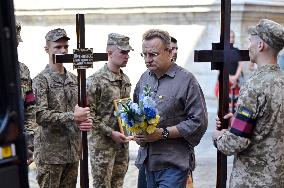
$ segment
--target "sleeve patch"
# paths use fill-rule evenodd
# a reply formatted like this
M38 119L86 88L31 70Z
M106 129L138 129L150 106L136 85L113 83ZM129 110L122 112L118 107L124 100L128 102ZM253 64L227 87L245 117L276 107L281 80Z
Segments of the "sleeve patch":
M250 110L245 107L239 107L238 112L238 114L242 115L247 118L252 118L252 114L253 114Z
M252 112L246 108L245 107L241 107L241 108L235 115L232 120L230 132L236 135L241 137L250 138L252 134L253 130L255 124L253 119L252 118Z
M26 107L32 105L34 105L36 101L36 100L35 96L32 90L27 92L26 91L25 100L25 105Z

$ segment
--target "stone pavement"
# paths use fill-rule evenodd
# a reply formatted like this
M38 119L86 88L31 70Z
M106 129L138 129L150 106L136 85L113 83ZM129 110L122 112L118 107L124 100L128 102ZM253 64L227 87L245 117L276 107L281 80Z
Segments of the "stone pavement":
M206 103L207 103L208 117L208 128L206 132L199 145L195 148L196 160L196 168L193 174L194 187L197 188L212 188L216 187L216 183L217 161L217 151L214 146L213 146L211 137L213 132L215 129L215 119L217 112L217 101L215 100L207 100ZM233 157L228 157L228 162L227 179L229 182L229 179L231 171L233 159Z
M216 150L212 144L211 137L212 133L215 128L215 120L217 108L217 100L206 100L207 104L209 124L206 132L199 145L195 148L197 165L195 170L193 173L194 188L214 188L216 180ZM135 188L137 185L138 169L134 165L134 161L136 157L138 148L137 144L131 141L130 146L130 162L128 171L125 178L124 184L124 188ZM30 188L38 188L35 178L35 165L32 164L29 175L30 181ZM228 157L228 181L232 166L232 157ZM92 184L91 172L90 175L90 188ZM77 187L80 187L79 178L78 180Z

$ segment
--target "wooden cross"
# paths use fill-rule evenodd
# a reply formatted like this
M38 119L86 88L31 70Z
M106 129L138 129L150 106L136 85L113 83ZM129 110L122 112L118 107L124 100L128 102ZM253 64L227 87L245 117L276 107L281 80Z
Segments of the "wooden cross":
M86 68L92 68L93 61L107 61L108 59L107 53L93 53L91 48L85 48L85 23L84 14L76 14L76 22L77 44L77 49L73 49L73 54L69 54L63 55L57 54L53 56L54 63L73 63L73 69L77 69L78 77L78 105L81 107L87 107L86 86ZM80 182L81 188L89 188L88 167L88 147L87 132L82 131L81 137L81 141L82 147L80 161Z
M211 62L211 70L220 70L219 81L219 103L218 116L221 117L228 113L229 101L229 74L228 70L230 65L231 59L239 61L249 61L249 55L248 50L231 50L230 37L230 29L231 7L231 0L221 0L221 22L220 43L212 43L212 50L196 50L194 54L194 62ZM227 172L227 158L224 154L217 150L217 177L216 188L226 188ZM220 129L224 129L228 128L228 121L221 118L221 125L222 125Z

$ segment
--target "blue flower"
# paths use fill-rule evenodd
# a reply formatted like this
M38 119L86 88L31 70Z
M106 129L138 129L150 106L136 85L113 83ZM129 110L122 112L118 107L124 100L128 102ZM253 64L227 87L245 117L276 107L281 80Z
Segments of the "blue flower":
M123 121L127 123L128 121L128 117L127 113L123 112L125 113L121 113L120 116L122 120Z
M132 111L133 112L138 115L141 115L142 114L141 110L138 105L137 103L131 103L130 108Z
M156 103L155 102L151 97L147 96L145 96L142 101L144 106L144 107L148 107L152 108L156 107Z
M130 99L124 102L124 104L121 100L118 105L118 112L114 112L115 116L120 116L122 121L126 127L126 128L132 132L139 133L143 132L152 133L155 129L157 125L159 122L158 110L157 110L155 101L151 98L152 92L151 93L151 89L148 85L144 87L144 89L143 94L139 97L139 101L138 104L131 101ZM152 126L151 129L149 129L149 126Z
M156 109L154 108L145 107L144 110L147 121L148 120L156 117Z
M134 120L132 119L128 121L128 125L129 127L133 127L134 123Z

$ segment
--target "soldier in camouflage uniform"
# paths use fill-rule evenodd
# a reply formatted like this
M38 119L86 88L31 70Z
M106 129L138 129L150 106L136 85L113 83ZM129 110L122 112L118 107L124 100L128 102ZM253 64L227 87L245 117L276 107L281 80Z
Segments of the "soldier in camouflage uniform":
M45 50L49 57L49 63L43 71L34 78L33 83L33 87L35 88L37 99L36 119L39 126L36 132L34 140L35 152L35 162L37 166L37 180L41 188L75 188L76 186L78 171L78 163L80 155L79 151L80 137L80 130L87 131L91 129L92 125L89 108L83 108L76 106L78 93L77 88L77 77L72 73L67 71L62 64L53 64L52 57L53 54L66 54L68 51L68 43L69 37L67 37L65 30L58 28L48 32L45 38L46 42Z
M25 129L27 138L28 156L28 162L26 163L30 164L33 160L32 158L33 144L34 130L36 129L35 114L35 98L32 87L32 81L30 77L30 72L27 66L23 63L19 62L20 73L21 85L21 89L22 97L24 100L24 105ZM17 46L18 48L19 42L23 42L20 34L21 30L21 26L20 23L16 23Z
M93 188L122 188L124 178L128 168L129 157L128 144L128 140L125 135L119 132L119 128L117 119L114 115L113 99L120 99L130 97L131 85L130 81L127 75L122 72L121 67L125 67L128 61L129 56L128 54L132 48L129 44L129 38L123 35L112 33L108 35L107 47L108 59L107 64L97 72L88 78L87 83L88 99L94 123L94 128L89 140L90 158L92 168L93 182Z
M249 53L251 62L258 64L258 68L254 73L247 81L241 90L238 102L238 109L234 115L228 114L223 118L231 118L231 126L229 130L214 131L213 140L217 148L226 155L235 155L234 163L230 181L230 188L262 187L265 188L281 188L284 184L284 104L284 76L277 64L277 55L284 45L284 28L279 24L266 19L262 19L257 26L249 29L250 38ZM217 118L217 126L220 126L220 122Z

